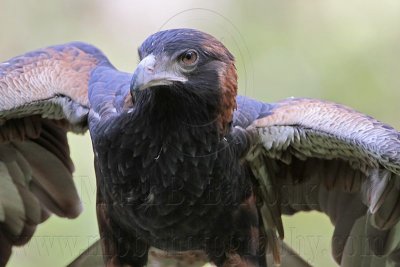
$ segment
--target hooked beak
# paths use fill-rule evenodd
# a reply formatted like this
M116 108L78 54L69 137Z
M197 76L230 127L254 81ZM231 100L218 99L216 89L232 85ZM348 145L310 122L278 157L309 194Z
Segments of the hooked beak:
M144 90L151 87L155 86L166 85L170 85L174 82L186 82L187 78L178 74L175 70L175 72L163 64L163 62L159 62L158 61L156 65L156 59L154 55L150 54L141 61L137 67L133 75L130 86L131 92Z

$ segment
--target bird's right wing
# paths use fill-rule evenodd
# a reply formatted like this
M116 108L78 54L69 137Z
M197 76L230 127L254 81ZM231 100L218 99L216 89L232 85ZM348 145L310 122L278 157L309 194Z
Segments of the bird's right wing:
M239 102L238 114L236 118L236 126L247 127L248 139L237 144L256 143L246 157L259 184L260 195L263 202L261 213L272 243L276 243L275 230L282 239L284 235L281 214L292 214L300 211L317 210L327 214L335 226L332 242L332 250L335 260L345 266L376 266L366 256L376 257L387 255L388 262L399 262L397 247L400 243L399 229L400 209L400 133L391 127L368 116L341 105L326 101L311 99L296 99L292 98L273 104L265 104L251 100ZM356 244L361 244L356 256L352 250L357 248ZM275 248L276 261L279 261L277 250ZM364 224L364 228L359 226L361 220ZM254 115L249 111L257 109ZM346 265L349 259L353 263Z
M37 225L46 219L51 213L70 218L77 217L81 210L80 201L72 179L73 164L70 158L67 137L67 131L82 133L87 130L87 119L89 110L88 89L92 72L99 67L113 68L101 51L91 45L75 42L41 49L18 56L0 64L0 228L0 266L4 266L8 260L13 245L22 245L30 239Z

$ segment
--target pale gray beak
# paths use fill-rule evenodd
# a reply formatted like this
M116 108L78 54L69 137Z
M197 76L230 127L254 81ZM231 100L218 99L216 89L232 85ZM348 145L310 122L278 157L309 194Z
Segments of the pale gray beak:
M141 61L137 67L133 75L131 82L131 91L137 91L146 89L154 86L165 85L171 85L172 83L177 81L182 82L186 82L187 78L183 76L178 71L174 69L172 64L166 64L165 60L157 61L154 55L150 54Z

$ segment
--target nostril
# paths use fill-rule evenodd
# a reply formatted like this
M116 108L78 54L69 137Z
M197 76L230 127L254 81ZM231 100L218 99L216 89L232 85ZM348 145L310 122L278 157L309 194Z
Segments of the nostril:
M145 68L147 72L152 73L154 72L154 67L152 66L146 66Z

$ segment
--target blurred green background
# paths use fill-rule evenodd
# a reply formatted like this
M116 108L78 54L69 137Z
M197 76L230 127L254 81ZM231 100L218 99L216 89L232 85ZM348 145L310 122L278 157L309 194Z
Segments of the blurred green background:
M236 56L240 80L240 93L266 101L273 101L291 96L303 96L327 99L346 104L399 128L400 70L400 1L395 0L371 1L302 1L298 0L284 1L200 1L188 0L174 1L86 0L39 1L29 0L0 0L0 61L33 49L74 40L79 40L94 44L103 50L116 67L131 73L138 61L136 49L147 36L159 30L174 27L195 27L212 34L224 42ZM70 141L73 158L76 164L75 180L85 206L85 211L78 219L71 221L53 217L40 227L31 242L26 246L15 250L9 266L64 266L98 238L95 214L95 180L92 165L92 155L89 136L71 136ZM332 228L328 219L317 213L308 213L285 218L286 241L314 266L334 266L330 253L330 239Z

